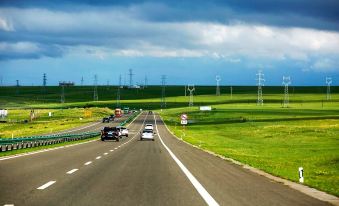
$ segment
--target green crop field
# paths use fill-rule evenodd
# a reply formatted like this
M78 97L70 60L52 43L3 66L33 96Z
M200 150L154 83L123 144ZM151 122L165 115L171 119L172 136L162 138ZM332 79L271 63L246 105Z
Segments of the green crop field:
M187 107L189 97L184 95L184 86L166 86L166 107L161 111L160 105L161 87L157 86L152 86L138 90L121 89L121 104L133 108L151 109L159 112L175 135L192 144L219 154L239 161L278 176L298 182L298 168L303 166L305 174L305 184L330 193L339 197L339 87L332 87L332 100L326 100L326 87L290 87L290 103L288 108L282 108L283 87L264 87L264 106L256 106L256 87L233 87L233 95L230 97L230 87L221 87L222 96L215 96L215 87L196 87L194 99L194 107ZM112 112L116 105L116 87L98 87L99 101L93 102L93 88L88 86L65 88L65 104L60 104L60 87L47 87L47 92L42 92L42 87L0 87L0 108L8 108L11 115L7 119L22 120L27 118L31 109L39 110L41 116L34 122L26 124L13 122L0 124L1 137L10 137L12 133L21 136L20 129L30 134L48 132L55 125L71 127L89 122L106 115ZM183 113L187 113L191 122L183 132L179 117ZM207 105L212 106L213 110L208 112L199 111L199 105ZM91 118L80 120L78 119L84 116L84 111L93 109ZM50 110L56 114L53 121L46 115ZM65 129L61 127L54 130Z

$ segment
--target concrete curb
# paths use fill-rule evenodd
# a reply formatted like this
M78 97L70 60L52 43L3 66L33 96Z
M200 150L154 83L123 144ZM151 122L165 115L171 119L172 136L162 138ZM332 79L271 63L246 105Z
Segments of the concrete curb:
M335 196L319 190L312 188L308 186L299 184L279 177L274 176L270 174L258 169L242 163L231 158L227 158L223 156L207 150L203 149L199 147L186 142L180 138L175 135L167 126L160 115L159 115L165 126L168 131L175 137L180 141L184 143L200 150L208 153L212 155L231 162L259 175L263 176L272 180L276 182L281 183L291 188L303 193L307 195L325 202L327 202L336 206L339 206L339 198Z

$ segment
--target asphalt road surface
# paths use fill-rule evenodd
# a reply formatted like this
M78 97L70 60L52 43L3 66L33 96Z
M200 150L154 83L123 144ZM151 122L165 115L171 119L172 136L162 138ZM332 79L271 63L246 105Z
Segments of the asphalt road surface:
M100 140L54 150L0 161L0 205L10 204L15 205L150 205L257 205L263 206L282 205L329 205L326 203L312 198L281 184L272 181L219 158L192 147L178 140L169 133L158 116L143 113L129 127L129 138L122 138L120 142ZM154 123L156 132L155 141L139 141L140 131L146 123Z

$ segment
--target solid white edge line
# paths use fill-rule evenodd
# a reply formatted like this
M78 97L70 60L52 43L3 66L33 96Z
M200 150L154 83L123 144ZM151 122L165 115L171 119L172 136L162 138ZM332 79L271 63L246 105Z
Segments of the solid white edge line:
M161 137L157 126L157 122L154 113L154 116L155 124L158 136L162 144L169 153L172 158L177 164L198 192L205 201L209 206L219 206L219 205L214 199L200 183L192 174L184 165L175 155L167 146L163 141Z
M67 174L71 174L77 171L79 169L73 169L69 171L68 170Z
M39 190L43 190L54 184L56 181L50 181L45 184L37 188Z
M89 161L87 162L83 165L87 165L86 166L92 163L92 161Z

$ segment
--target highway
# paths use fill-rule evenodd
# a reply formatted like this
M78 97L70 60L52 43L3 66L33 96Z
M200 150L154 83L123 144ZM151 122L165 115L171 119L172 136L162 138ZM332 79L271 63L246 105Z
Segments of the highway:
M307 206L316 205L330 205L283 185L270 180L236 165L195 148L178 140L168 131L158 115L143 113L128 126L130 134L128 138L123 137L120 142L110 141L96 141L20 157L9 159L0 160L0 205L138 205L256 205L264 206L281 205L303 205ZM156 132L155 141L139 141L139 133L146 123L154 123Z

